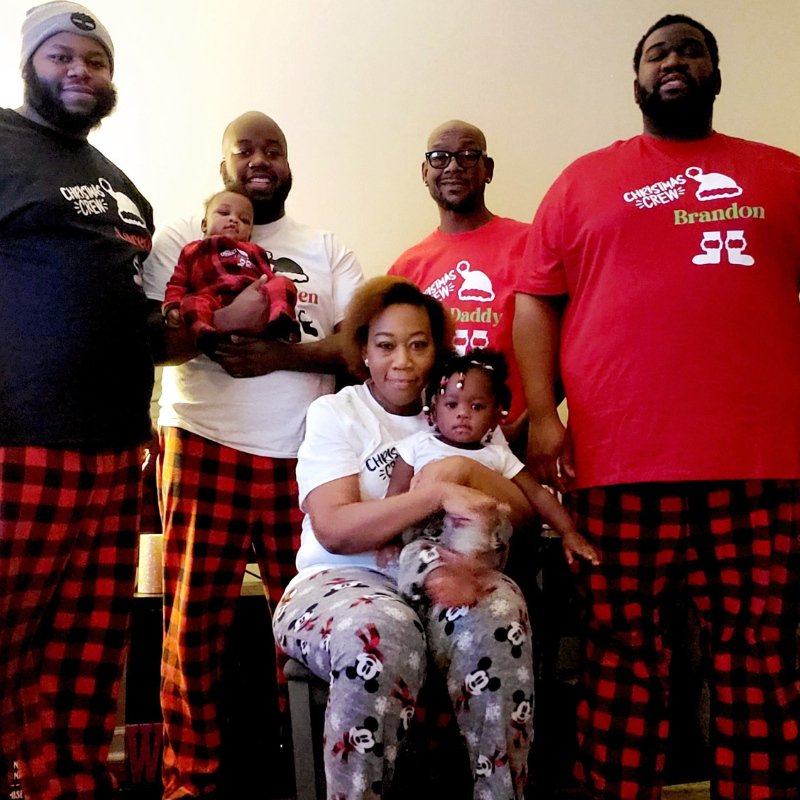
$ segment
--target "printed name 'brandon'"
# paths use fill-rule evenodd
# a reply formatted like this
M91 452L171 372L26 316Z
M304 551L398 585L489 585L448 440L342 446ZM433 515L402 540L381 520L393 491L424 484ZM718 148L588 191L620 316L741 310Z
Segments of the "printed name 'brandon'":
M681 210L674 210L674 224L678 225L751 218L756 219L765 219L765 211L763 207L740 206L735 202L727 208L710 211L694 212L688 212Z

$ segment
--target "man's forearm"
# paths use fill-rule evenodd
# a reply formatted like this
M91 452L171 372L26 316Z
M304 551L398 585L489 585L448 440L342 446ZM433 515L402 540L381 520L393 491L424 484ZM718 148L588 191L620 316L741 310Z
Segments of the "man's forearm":
M344 341L340 334L334 334L319 341L297 344L288 344L272 341L233 336L231 344L221 342L211 357L232 377L241 378L255 377L278 371L294 371L314 373L341 374L346 372L346 360L343 347Z
M561 311L565 300L564 296L545 297L517 293L513 333L515 355L520 371L530 416L533 423L556 413L557 404L554 389L557 366Z
M335 333L321 340L306 343L294 344L276 344L281 350L281 364L280 369L294 371L324 373L335 373L347 367L343 352L344 339L340 333Z

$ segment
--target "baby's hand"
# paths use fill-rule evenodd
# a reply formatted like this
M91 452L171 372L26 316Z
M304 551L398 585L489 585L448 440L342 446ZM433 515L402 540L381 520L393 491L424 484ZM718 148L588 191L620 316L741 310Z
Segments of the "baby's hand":
M390 542L377 550L376 555L376 561L379 566L386 567L398 563L401 550L401 546Z
M179 308L175 307L168 310L165 319L165 323L168 328L175 329L182 327L182 322Z
M569 532L562 534L562 545L568 564L573 564L575 554L590 562L593 566L598 566L600 562L599 556L596 551L581 534L574 530Z
M443 548L438 548L443 564L430 572L425 579L423 587L435 604L450 608L472 605L495 590L497 573L486 568L481 561Z
M425 590L434 604L449 608L473 605L482 595L479 588L472 576L459 575L450 568L443 566L431 572L424 582Z

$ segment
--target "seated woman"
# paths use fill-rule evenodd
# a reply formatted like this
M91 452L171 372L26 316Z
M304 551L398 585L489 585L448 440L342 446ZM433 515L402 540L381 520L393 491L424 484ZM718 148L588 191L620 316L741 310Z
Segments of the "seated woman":
M371 280L355 295L343 325L344 334L359 348L371 376L365 383L319 399L309 407L305 440L299 451L297 468L301 506L306 513L297 565L299 570L273 615L275 639L289 656L303 661L317 675L331 682L325 722L325 765L329 797L356 800L380 798L391 780L398 747L415 714L417 696L425 678L427 650L446 679L459 727L467 746L475 780L474 798L522 799L532 729L533 677L530 629L525 603L516 585L506 577L485 590L472 605L452 609L434 602L412 607L397 588L395 566L379 567L375 552L409 526L440 510L472 520L506 502L515 522L532 513L523 495L510 481L476 462L456 457L425 468L430 471L407 493L385 498L399 440L429 426L422 412L422 393L434 364L451 342L450 316L441 304L402 278L384 277ZM487 490L484 494L454 480Z

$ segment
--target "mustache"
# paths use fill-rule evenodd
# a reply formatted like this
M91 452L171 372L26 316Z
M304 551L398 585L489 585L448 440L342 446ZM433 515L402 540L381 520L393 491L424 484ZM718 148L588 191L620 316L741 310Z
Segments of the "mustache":
M676 76L683 78L687 85L695 87L699 85L696 79L690 74L686 68L682 67L676 67L671 69L662 77L657 81L656 85L657 89L659 87Z

